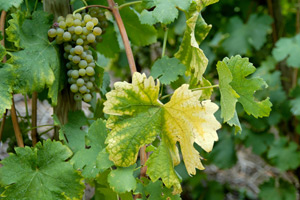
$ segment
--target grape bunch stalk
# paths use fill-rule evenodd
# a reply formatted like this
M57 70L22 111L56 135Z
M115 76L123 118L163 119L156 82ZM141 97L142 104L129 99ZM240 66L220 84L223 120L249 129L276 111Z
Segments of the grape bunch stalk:
M77 13L75 15L69 14L65 17L62 16L58 17L57 21L54 25L48 32L48 36L51 38L55 38L57 44L64 44L64 57L67 61L66 66L68 70L67 73L71 92L75 93L74 98L77 101L81 101L90 102L92 98L92 93L95 89L95 68L96 66L94 57L90 48L95 47L97 43L102 41L102 34L107 26L107 22L104 13L95 8L90 11L91 15L83 12L83 14Z

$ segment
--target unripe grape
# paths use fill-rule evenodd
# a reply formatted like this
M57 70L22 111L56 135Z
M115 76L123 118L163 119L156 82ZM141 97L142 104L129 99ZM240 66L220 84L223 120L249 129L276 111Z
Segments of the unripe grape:
M92 29L93 31L94 26L93 22L90 21L86 23L86 26L87 30L91 31Z
M62 44L63 42L63 37L61 36L57 36L56 39L56 43L58 44Z
M79 77L79 73L78 70L72 70L71 74L72 78L77 79Z
M81 78L79 78L79 80L78 78L76 82L77 86L79 86L80 87L84 85L85 81Z
M84 76L86 75L86 70L84 69L79 69L79 75L83 77Z
M80 93L86 93L87 91L86 85L85 87L84 85L80 87L79 90Z
M106 20L106 17L104 12L100 11L98 15L99 19L102 21Z
M87 62L85 60L81 60L79 63L79 67L83 69L87 67Z
M73 60L73 56L71 55L69 55L68 58L68 60L72 61Z
M75 54L75 48L71 48L70 50L70 54L74 56Z
M102 32L101 28L97 27L96 26L93 30L93 34L96 36L100 36L102 33Z
M87 35L91 32L85 27L83 27L82 30L83 35Z
M87 36L87 40L89 43L93 43L95 40L95 35L91 34L88 34Z
M92 62L87 65L94 68L95 68L95 62Z
M79 19L75 19L73 22L74 26L80 26L81 25L81 21Z
M81 35L81 37L80 35L81 39L86 40L87 36L86 38L86 35Z
M79 55L82 54L83 51L83 47L79 45L78 44L75 48L74 52Z
M63 56L66 60L68 58L68 54L65 52L63 55Z
M83 79L86 83L87 82L91 79L87 76L84 76Z
M70 62L69 61L66 65L67 69L71 69L72 66Z
M70 80L70 82L68 83L72 84L76 83L76 80L75 79L71 77Z
M78 56L73 56L72 60L74 64L75 63L76 64L80 62L81 58Z
M76 26L74 32L76 33L74 34L80 35L82 32L82 27L80 26Z
M82 28L83 27L87 24L83 21L81 23Z
M86 74L89 76L93 76L95 73L94 68L91 67L87 67L86 70Z
M65 41L70 41L71 39L71 34L69 32L65 32L63 35L64 42Z
M71 77L72 71L73 70L68 70L67 73L68 77Z
M73 36L72 34L72 39L73 41L77 41L77 40L80 36L75 34Z
M60 28L57 28L56 32L57 36L63 36L64 32L64 30Z
M87 90L88 89L93 89L93 83L89 81L86 83Z
M60 21L59 23L59 27L63 29L67 28L65 27L67 26L65 21Z
M71 84L72 84L72 78L68 78L68 83Z
M79 56L83 59L85 59L87 55L86 52L84 52Z
M58 23L65 20L63 16L59 16L57 19L57 21Z
M98 23L100 21L96 18L92 18L91 22L92 21L94 25L95 27Z
M70 90L74 93L78 92L78 86L76 84L73 84L70 86Z
M71 14L67 14L66 19L70 18L73 19L73 15Z
M84 20L87 24L87 22L91 21L92 17L88 14L87 13L84 17Z
M77 101L81 101L82 99L82 95L80 93L76 93L74 96L74 100Z
M76 40L76 44L78 45L82 45L84 43L83 39L80 38Z
M92 82L95 82L95 77L93 76L88 79Z
M48 36L52 38L56 37L57 34L56 29L51 28L50 30L49 28L48 35Z
M88 50L86 51L88 55L92 55L92 51L90 50Z
M82 20L82 15L80 13L76 13L74 17L76 18L74 19Z
M69 31L72 35L74 33L75 29L75 28L76 27L72 26L68 28L68 33Z
M82 46L84 47L84 50L88 50L89 48L89 46L87 45Z
M69 53L72 48L73 47L69 44L64 47L64 51Z
M85 59L88 63L90 63L94 60L93 59L92 55L87 55Z
M86 94L83 96L83 100L86 102L90 102L92 99L92 98L91 94Z
M69 27L73 26L74 21L73 18L69 17L67 17L66 21L66 25Z

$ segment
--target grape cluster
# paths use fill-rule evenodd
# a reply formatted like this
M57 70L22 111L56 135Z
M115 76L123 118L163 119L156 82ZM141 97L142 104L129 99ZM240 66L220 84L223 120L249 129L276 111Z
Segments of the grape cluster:
M101 42L103 30L101 27L105 28L107 22L104 13L99 11L97 8L90 10L91 15L84 13L82 14L78 13L74 15L69 14L65 17L59 16L56 23L54 23L54 27L48 31L48 36L56 39L57 44L63 44L65 53L64 54L65 59L68 61L66 65L67 69L68 81L70 85L70 90L75 93L74 98L77 101L81 101L90 102L92 98L92 93L95 88L95 61L90 47L95 46L97 42Z

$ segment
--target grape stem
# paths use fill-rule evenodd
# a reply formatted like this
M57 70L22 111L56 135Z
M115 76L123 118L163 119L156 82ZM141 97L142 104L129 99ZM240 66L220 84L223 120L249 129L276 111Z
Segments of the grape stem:
M4 127L5 123L8 110L6 109L5 113L3 115L2 121L0 129L0 142L2 140L3 130L4 132Z
M101 5L88 5L90 6L85 6L78 9L73 12L73 16L74 15L78 12L79 12L88 8L95 7L103 8L111 11L112 9L109 7Z
M165 31L163 43L162 56L163 57L164 57L166 48L166 45L168 33L168 29L166 26Z
M125 7L140 3L142 3L142 1L135 1L131 2L125 3L119 6L118 7L119 10Z
M107 0L107 1L112 12L114 16L116 21L122 38L124 45L126 53L128 60L129 65L131 72L132 75L137 71L132 51L128 37L123 21L119 12L119 10L117 4L113 1L115 0Z
M38 94L37 92L33 92L32 97L32 117L31 119L32 123L31 123L33 128L32 129L31 133L32 141L32 145L35 146L37 142L37 128L36 130L37 122L37 100Z

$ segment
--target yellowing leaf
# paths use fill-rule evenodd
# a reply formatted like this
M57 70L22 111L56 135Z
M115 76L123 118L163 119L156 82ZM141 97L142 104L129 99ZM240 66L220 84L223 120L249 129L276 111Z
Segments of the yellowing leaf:
M148 174L153 181L161 178L168 187L174 186L174 192L179 193L182 189L178 186L180 181L174 169L175 165L179 164L180 160L179 153L176 144L179 143L187 170L189 174L196 174L196 168L200 169L204 169L200 160L201 158L199 152L192 146L195 142L208 152L212 150L213 144L218 138L216 130L220 128L219 122L215 119L214 114L219 107L208 100L200 103L199 100L203 91L192 91L188 89L189 85L183 85L175 91L170 101L164 105L158 100L159 88L159 83L155 84L153 77L147 78L144 74L134 73L132 85L125 82L115 83L115 89L107 94L107 100L104 104L104 112L111 115L107 123L107 127L111 129L106 141L107 145L107 150L110 154L110 158L117 166L126 167L135 163L137 158L138 152L141 147L154 141L157 136L163 138L160 145L150 157L147 163L148 167ZM160 166L161 170L157 170L157 166Z

